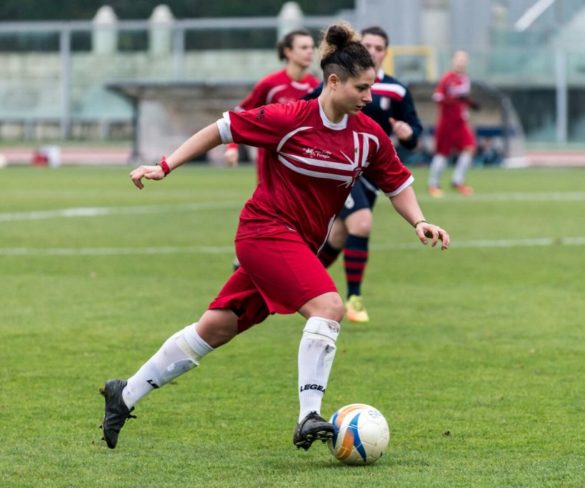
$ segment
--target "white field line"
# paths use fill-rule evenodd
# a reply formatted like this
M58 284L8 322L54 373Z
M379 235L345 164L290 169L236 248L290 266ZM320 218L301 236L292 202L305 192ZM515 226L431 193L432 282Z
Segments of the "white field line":
M476 194L471 197L462 197L459 195L445 195L445 198L440 199L434 198L424 194L418 195L418 199L424 201L429 201L451 203L460 203L471 204L475 202L479 203L492 202L511 202L518 201L535 202L558 201L585 201L585 192L551 192L535 193L529 192L525 193L519 192L513 192L509 193L496 193Z
M109 207L84 207L49 210L43 210L24 212L0 212L0 222L10 222L64 218L82 218L99 217L115 215L124 215L166 213L178 211L218 210L225 209L238 209L243 206L244 200L236 201L183 204L168 204L141 206ZM562 201L585 201L585 192L553 192L549 193L509 193L477 194L470 198L463 198L457 195L447 196L443 200L432 199L425 195L418 196L420 200L425 202L432 201L439 203L463 203L468 204L490 202L503 202L524 201L529 202Z
M166 246L168 247L117 248L0 248L0 256L83 256L154 255L190 254L234 254L234 246L190 246L178 247ZM545 238L523 239L493 240L460 241L452 243L452 249L482 248L542 247L555 246L580 246L585 245L585 236L580 237ZM376 252L384 252L404 250L422 250L428 247L416 242L400 244L374 245L370 249Z
M450 248L460 249L477 248L501 248L524 247L542 247L563 245L570 246L576 246L585 245L585 236L580 237L537 238L513 239L485 240L456 241L451 243ZM412 243L371 245L370 249L376 251L390 251L416 249L428 247L418 242ZM441 245L438 242L437 246Z
M229 202L203 203L181 204L168 204L141 206L111 207L84 207L34 211L26 212L0 212L0 222L10 222L64 218L81 218L96 217L116 215L129 215L142 214L165 213L179 211L217 210L234 208L236 209L241 208L243 201Z
M161 255L184 254L234 254L234 246L192 246L178 247L166 246L164 247L116 248L105 247L101 248L0 248L0 256L30 256L34 255L55 256L106 256L129 255Z

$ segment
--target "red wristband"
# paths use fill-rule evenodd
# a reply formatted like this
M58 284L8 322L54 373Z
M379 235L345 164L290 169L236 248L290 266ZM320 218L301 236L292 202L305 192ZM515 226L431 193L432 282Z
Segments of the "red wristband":
M162 156L161 160L158 164L162 169L165 176L169 174L171 171L171 170L166 160L166 156Z

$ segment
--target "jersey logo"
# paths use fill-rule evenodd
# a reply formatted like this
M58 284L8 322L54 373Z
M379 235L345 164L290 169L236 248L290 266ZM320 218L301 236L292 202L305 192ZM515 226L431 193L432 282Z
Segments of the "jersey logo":
M312 129L314 127L306 126L295 129L283 137L277 147L278 158L281 163L294 172L308 176L339 181L346 187L352 186L369 164L367 159L370 152L371 143L376 144L376 151L380 150L380 143L377 137L365 132L353 132L353 140L354 144L353 159L340 149L340 153L346 161L339 161L331 160L334 155L331 151L305 146L302 150L302 154L296 154L282 151L285 144L300 132Z

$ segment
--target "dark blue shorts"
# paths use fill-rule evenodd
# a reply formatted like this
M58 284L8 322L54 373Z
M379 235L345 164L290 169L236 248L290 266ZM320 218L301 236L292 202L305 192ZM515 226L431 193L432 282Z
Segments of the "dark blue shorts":
M371 210L374 206L377 195L377 190L370 184L364 183L363 178L360 178L353 187L351 192L346 201L343 208L339 214L339 219L344 220L353 213L359 210L367 208Z

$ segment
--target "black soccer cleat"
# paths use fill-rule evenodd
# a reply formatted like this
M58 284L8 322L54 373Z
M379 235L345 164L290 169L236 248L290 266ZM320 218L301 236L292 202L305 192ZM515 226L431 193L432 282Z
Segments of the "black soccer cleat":
M105 399L105 414L101 426L103 433L103 440L105 440L108 447L112 449L116 447L119 433L128 418L137 418L131 414L135 407L128 409L122 398L122 391L127 384L127 380L121 380L115 379L113 380L108 380L100 391Z
M293 444L298 448L309 449L314 441L319 440L325 442L329 439L333 438L334 434L334 426L328 422L315 412L310 412L297 426L293 438Z

